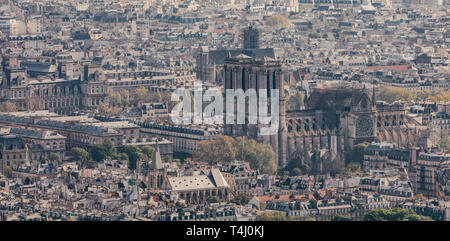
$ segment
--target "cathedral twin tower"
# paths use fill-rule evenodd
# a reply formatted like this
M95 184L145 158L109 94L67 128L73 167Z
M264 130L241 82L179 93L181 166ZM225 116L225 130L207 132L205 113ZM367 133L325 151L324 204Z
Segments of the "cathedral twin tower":
M225 91L230 90L237 90L241 89L245 92L250 89L254 89L258 94L262 89L268 96L269 106L259 106L259 108L267 108L267 113L271 111L271 105L278 105L279 111L279 116L274 119L278 120L276 133L269 135L261 135L261 128L269 126L265 124L255 123L249 123L247 117L245 124L234 124L226 123L224 127L224 134L235 137L242 136L256 140L261 143L268 144L272 147L279 166L286 166L286 148L287 144L285 122L285 102L283 90L283 80L282 65L280 61L266 56L252 56L256 51L244 51L247 50L257 50L259 47L259 30L250 27L244 30L244 50L236 56L232 56L230 52L224 62ZM271 102L271 90L275 90L279 91L279 101L276 103ZM248 117L248 102L246 99L245 115ZM236 115L237 107L234 110Z

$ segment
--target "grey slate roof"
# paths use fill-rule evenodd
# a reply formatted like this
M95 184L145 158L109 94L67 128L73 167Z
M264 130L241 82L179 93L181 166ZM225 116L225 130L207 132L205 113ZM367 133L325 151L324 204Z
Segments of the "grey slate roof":
M251 57L258 58L262 58L266 57L275 58L275 53L273 48L266 48L262 49L245 49L223 50L213 50L209 52L209 62L213 64L219 65L223 65L225 60L228 56L229 52L232 58L240 55L243 54Z

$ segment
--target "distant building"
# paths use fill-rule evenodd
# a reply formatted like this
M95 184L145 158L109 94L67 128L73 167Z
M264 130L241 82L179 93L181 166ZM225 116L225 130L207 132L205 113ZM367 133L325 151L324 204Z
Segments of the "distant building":
M225 75L224 64L228 56L235 57L242 54L256 58L265 58L263 57L275 58L275 53L273 48L260 48L260 30L256 29L251 26L244 30L244 41L242 49L220 50L209 50L206 46L199 47L196 59L196 77L203 82L218 82L220 83L225 81Z
M153 190L166 189L168 185L167 180L167 172L163 165L160 153L158 143L154 152L152 156L151 162L149 166L148 177L148 188L149 190Z
M196 175L188 176L172 177L168 177L169 186L169 190L174 193L178 194L179 198L185 200L187 204L198 203L205 203L209 196L215 196L224 200L229 201L231 196L230 187L226 181L222 173L217 169L211 169L208 174L203 173Z
M16 18L14 16L8 15L0 15L0 33L5 35L5 37L13 36L18 34Z
M432 153L420 153L417 162L416 170L417 180L417 192L424 195L428 197L437 197L439 194L439 177L438 173L442 163L450 161L450 155L446 154Z

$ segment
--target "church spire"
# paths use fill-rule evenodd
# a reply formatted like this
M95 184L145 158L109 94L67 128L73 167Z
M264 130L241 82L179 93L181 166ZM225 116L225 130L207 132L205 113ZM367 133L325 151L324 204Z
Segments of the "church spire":
M154 152L153 151L151 166L150 164L150 169L154 170L158 170L163 168L162 162L159 149L158 140L157 138L156 143L156 148Z

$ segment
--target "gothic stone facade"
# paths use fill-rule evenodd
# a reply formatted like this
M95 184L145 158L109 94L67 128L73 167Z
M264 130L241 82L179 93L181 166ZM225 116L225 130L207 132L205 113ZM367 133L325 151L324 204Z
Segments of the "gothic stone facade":
M247 119L245 124L231 124L225 122L224 133L233 137L244 136L258 141L262 143L271 145L275 153L279 165L283 167L286 163L286 146L285 109L285 102L283 90L283 78L281 62L267 57L261 58L255 58L242 54L235 57L229 56L225 61L225 90L231 89L235 90L242 89L244 93L249 89L254 89L259 96L259 90L267 90L269 107L265 106L270 111L271 109L270 104L279 104L279 117L278 133L271 135L261 135L260 131L263 126L262 124L250 124ZM270 103L270 90L275 89L280 90L279 94L280 96L279 103ZM246 114L248 114L248 105L246 105ZM237 113L236 107L235 109L235 117ZM227 100L225 96L225 104Z

